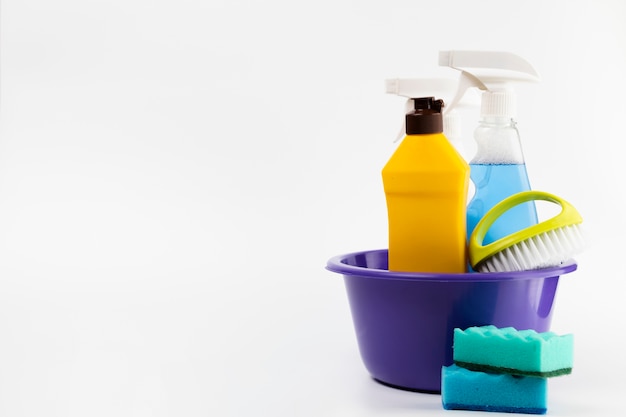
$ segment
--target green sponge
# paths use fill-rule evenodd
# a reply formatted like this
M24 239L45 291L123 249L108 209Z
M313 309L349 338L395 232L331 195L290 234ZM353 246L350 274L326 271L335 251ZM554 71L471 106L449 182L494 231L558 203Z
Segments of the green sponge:
M454 363L469 370L489 372L504 373L523 376L552 377L571 373L573 361L573 334L559 336L551 332L539 333L533 330L517 330L513 327L499 328L492 325L487 326L471 327L465 330L454 329L453 354Z

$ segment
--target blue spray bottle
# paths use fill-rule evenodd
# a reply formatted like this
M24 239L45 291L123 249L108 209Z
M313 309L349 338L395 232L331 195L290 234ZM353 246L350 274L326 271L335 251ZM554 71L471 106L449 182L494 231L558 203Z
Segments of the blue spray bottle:
M481 51L442 51L439 55L439 65L453 68L461 71L457 94L448 107L448 110L452 109L470 87L476 87L483 91L481 101L481 116L479 124L474 133L477 147L476 153L470 162L470 177L475 186L475 193L467 207L467 235L469 239L476 225L489 209L510 195L531 189L516 123L516 99L511 84L518 81L539 81L539 76L532 66L519 56L505 52ZM533 201L515 207L499 218L491 227L485 236L484 243L487 244L538 222L536 208Z

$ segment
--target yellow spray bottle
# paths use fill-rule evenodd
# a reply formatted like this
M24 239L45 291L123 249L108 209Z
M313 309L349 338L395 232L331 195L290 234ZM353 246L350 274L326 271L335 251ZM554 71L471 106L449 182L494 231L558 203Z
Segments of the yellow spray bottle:
M388 213L389 237L389 270L407 272L462 273L467 271L466 228L466 207L469 182L469 165L443 134L442 101L431 97L413 98L414 109L407 113L405 121L406 135L382 170L382 175Z

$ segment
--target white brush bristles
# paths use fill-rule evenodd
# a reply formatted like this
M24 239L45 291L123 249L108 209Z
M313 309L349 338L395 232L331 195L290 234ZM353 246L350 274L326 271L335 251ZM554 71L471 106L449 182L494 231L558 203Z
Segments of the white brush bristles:
M531 270L557 266L583 250L585 245L585 241L580 224L562 227L539 234L509 247L497 253L483 262L477 269L481 272L499 272Z

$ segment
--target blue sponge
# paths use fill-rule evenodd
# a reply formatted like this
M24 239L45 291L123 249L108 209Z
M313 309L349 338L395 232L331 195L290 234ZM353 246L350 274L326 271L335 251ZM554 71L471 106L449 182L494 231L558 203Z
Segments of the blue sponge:
M538 377L515 376L506 374L493 374L465 369L454 365L442 368L442 385L441 394L444 409L472 410L498 412L534 414L545 414L547 410L547 379Z

